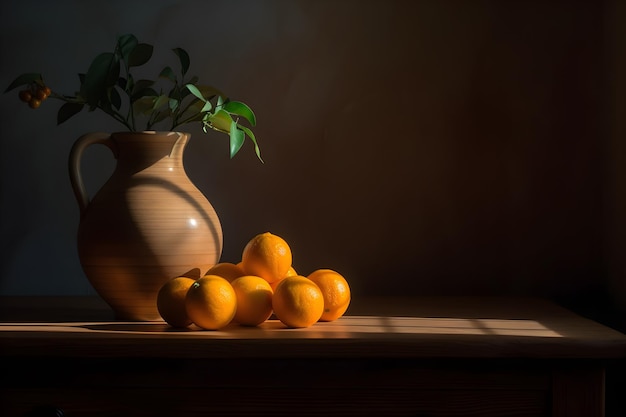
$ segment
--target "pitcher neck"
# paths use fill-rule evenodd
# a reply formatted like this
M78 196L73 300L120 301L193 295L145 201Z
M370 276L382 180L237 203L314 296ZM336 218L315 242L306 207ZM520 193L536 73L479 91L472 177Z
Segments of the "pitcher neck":
M144 169L161 161L168 161L168 163L182 164L182 159L185 147L190 137L189 133L175 132L165 132L147 131L145 132L121 132L113 133L111 137L117 149L118 168L124 167L134 171Z

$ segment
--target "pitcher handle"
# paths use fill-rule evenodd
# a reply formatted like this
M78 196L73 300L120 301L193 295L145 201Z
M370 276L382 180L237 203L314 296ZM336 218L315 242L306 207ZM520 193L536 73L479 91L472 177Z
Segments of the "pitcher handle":
M102 144L107 146L113 153L117 159L117 151L109 133L97 132L99 133L87 133L78 138L73 145L69 157L69 173L71 185L79 206L81 216L83 215L90 201L86 191L80 170L82 156L86 148L94 144Z

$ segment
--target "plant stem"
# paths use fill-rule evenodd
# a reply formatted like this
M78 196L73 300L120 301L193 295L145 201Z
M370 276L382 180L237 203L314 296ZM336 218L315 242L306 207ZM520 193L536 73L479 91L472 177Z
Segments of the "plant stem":
M110 112L100 107L97 108L99 108L107 114L108 114L116 120L124 125L129 131L134 132L135 130L134 126L130 124L126 118L119 113L115 111Z

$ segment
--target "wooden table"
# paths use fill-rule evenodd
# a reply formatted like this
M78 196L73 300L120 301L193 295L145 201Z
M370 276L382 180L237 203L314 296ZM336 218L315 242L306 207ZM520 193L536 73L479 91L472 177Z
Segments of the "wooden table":
M579 316L545 300L517 298L464 298L442 297L402 298L355 298L346 316L331 323L318 323L308 329L288 329L273 319L254 329L232 325L220 331L174 330L162 322L118 322L100 298L78 297L4 297L0 299L0 367L1 381L0 416L22 416L39 406L53 406L63 410L67 416L223 416L235 415L300 416L532 416L595 417L604 416L605 367L626 360L626 335Z

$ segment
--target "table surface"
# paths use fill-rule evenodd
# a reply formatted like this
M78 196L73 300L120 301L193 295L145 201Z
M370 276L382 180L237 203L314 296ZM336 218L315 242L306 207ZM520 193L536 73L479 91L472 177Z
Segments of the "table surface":
M99 297L0 297L0 356L109 357L175 357L196 358L243 357L318 357L471 358L626 359L626 335L578 315L544 299L504 297L355 297L345 316L333 322L319 323L304 329L289 329L273 318L257 327L246 327L232 324L218 331L206 331L192 326L186 329L172 329L163 322L134 322L116 321L107 305Z

